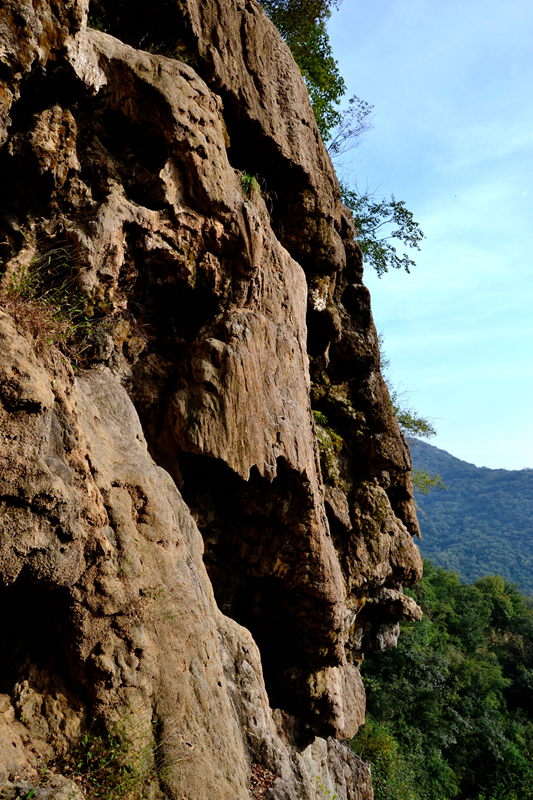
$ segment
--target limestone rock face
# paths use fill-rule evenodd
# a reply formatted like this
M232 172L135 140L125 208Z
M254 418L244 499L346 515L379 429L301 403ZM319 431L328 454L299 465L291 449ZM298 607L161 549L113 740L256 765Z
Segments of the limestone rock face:
M353 225L340 204L337 180L317 131L301 76L285 46L255 0L154 0L147 15L145 3L68 0L5 1L0 12L2 63L0 94L0 254L3 272L0 294L0 614L0 798L146 797L179 800L315 800L336 794L338 800L370 800L369 769L343 744L364 720L364 691L358 668L365 650L393 645L401 618L418 618L420 611L401 591L421 574L407 452L379 368L379 351Z

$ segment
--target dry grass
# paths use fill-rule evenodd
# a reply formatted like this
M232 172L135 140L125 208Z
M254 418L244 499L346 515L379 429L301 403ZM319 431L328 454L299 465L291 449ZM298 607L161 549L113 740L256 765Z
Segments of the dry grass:
M0 303L13 319L18 331L25 336L32 339L36 351L42 355L48 353L51 347L65 343L69 337L71 327L68 321L60 316L52 307L38 300L25 299L6 291L0 291Z
M97 323L88 313L87 298L83 296L77 286L74 273L72 252L67 248L59 247L51 250L4 276L3 284L0 288L0 304L12 317L19 331L24 335L32 339L36 351L43 356L55 349L66 355L73 364L79 364Z

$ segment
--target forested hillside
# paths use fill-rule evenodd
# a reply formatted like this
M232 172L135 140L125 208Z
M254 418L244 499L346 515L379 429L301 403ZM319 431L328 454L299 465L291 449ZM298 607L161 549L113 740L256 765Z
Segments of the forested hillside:
M471 581L491 573L502 574L506 579L519 585L523 591L533 596L533 556L532 552L533 534L533 469L511 471L479 467L461 460L440 449L416 439L409 439L414 469L441 474L447 488L433 490L427 494L418 493L419 518L422 534L421 550L423 554L444 568L459 572L463 579Z
M455 574L434 567L426 560L424 578L412 593L425 612L422 621L403 625L397 649L367 657L363 666L369 713L366 724L352 742L353 749L371 763L376 800L532 800L533 792L533 608L530 601L499 576L484 577L472 585L462 585Z

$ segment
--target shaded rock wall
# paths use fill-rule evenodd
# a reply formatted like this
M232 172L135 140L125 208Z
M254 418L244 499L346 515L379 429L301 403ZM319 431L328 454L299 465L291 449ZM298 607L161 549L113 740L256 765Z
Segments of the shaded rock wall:
M7 0L0 13L2 60L0 100L0 251L4 271L0 320L1 482L0 599L3 627L0 655L0 797L90 797L96 780L103 781L109 797L309 799L336 794L339 800L370 798L369 771L339 740L353 735L364 718L364 693L358 668L365 649L388 647L397 637L399 619L420 614L401 589L420 574L408 455L380 374L378 345L352 224L340 203L337 180L319 137L300 74L273 27L254 0L158 0L147 15L144 4ZM42 335L52 297L63 312L76 303L76 331ZM101 771L83 755L83 742L115 747L118 770Z

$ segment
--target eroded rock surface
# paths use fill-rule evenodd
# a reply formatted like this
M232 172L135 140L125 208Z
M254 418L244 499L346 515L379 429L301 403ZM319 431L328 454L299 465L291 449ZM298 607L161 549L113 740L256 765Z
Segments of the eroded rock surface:
M4 272L0 321L1 508L0 571L0 798L90 797L96 770L83 747L113 749L130 782L116 787L121 770L98 772L109 795L196 800L266 800L370 799L369 771L344 744L364 720L364 692L358 667L366 649L392 645L401 618L416 618L420 611L401 591L420 574L408 457L379 369L379 349L352 224L340 203L335 175L319 137L299 71L255 0L157 0L147 13L135 4L6 0L0 12L3 84L0 88L0 246ZM59 285L63 316L76 303L76 328L51 342L41 332Z

